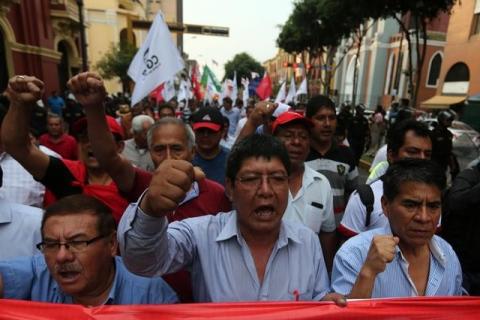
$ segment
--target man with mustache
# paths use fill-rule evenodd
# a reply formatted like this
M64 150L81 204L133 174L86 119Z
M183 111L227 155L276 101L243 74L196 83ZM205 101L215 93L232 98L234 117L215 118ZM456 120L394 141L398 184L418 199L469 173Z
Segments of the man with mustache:
M83 195L72 195L61 199L47 208L44 215L41 228L42 240L37 246L43 254L9 260L0 262L0 277L3 281L3 290L0 284L0 294L5 298L58 303L79 304L86 306L96 306L110 304L144 304L173 303L177 302L176 293L160 278L144 278L130 273L125 267L120 257L116 257L117 246L115 223L110 209L100 201L92 197Z
M435 235L441 212L441 196L446 183L445 174L440 167L430 160L418 159L405 159L392 163L383 178L383 195L381 201L383 211L387 217L389 224L383 227L364 232L350 239L340 248L335 257L332 275L332 290L354 299L421 296L440 296L461 295L462 273L459 261L451 246L444 240Z
M226 189L236 209L229 212L192 218L168 224L166 216L177 207L189 190L193 180L202 178L202 174L188 161L167 159L161 163L154 174L150 187L136 205L131 205L124 214L119 226L120 249L127 267L135 273L146 276L167 274L185 267L191 269L194 300L198 302L306 300L335 300L341 304L340 296L329 294L328 276L318 237L307 227L282 220L288 201L290 162L288 154L282 143L271 135L250 135L236 144L228 158L226 173Z

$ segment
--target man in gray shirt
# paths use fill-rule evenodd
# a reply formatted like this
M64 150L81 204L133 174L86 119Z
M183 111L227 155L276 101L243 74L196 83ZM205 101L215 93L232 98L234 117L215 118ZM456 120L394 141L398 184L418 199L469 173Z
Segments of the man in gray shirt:
M130 205L124 214L119 226L119 237L122 255L127 266L133 272L145 276L164 275L186 267L191 270L194 300L200 302L239 301L332 300L341 305L346 302L338 295L329 293L329 281L321 248L317 236L306 227L281 220L288 203L288 177L290 170L290 159L282 143L274 137L265 135L253 135L238 143L229 156L226 173L226 191L237 209L230 212L188 219L168 225L165 214L174 210L190 188L193 179L201 179L202 174L188 162L179 160L165 160L156 171L149 188L138 203Z

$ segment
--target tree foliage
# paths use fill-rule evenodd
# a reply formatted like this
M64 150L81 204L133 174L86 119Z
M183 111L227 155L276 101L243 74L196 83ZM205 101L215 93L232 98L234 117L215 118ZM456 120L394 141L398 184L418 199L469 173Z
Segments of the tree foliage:
M239 84L240 79L245 78L251 79L251 72L256 72L261 76L263 75L264 69L262 65L247 53L243 52L235 55L232 60L229 60L225 65L225 70L224 81L226 78L233 79L235 71L237 74L237 81Z
M98 62L95 67L99 72L102 77L106 79L112 79L118 77L122 84L124 92L127 90L130 79L127 74L128 69L130 64L138 49L133 45L127 42L121 42L123 43L113 44L105 54Z

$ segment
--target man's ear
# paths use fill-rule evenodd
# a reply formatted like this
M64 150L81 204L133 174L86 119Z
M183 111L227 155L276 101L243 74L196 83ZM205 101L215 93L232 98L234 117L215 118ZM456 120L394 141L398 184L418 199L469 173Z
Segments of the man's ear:
M187 160L191 162L194 159L196 151L196 147L194 146L191 147L190 158Z
M226 177L225 184L225 194L230 201L233 202L234 181L233 182L230 178Z
M389 208L388 209L389 202L385 196L383 195L382 194L381 200L382 210L385 216L388 218L389 212L388 214Z

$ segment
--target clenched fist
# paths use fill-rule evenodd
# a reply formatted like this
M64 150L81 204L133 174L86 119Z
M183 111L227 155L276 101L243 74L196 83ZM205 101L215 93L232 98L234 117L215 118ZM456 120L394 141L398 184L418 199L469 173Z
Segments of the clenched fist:
M399 238L391 235L378 235L380 236L375 236L372 240L366 260L362 269L363 272L367 272L370 276L374 277L385 270L387 264L389 263L394 259L396 246L399 242Z
M18 75L10 78L5 94L10 101L12 105L17 105L24 106L33 105L42 97L44 90L44 83L40 80L32 76L28 76Z
M106 97L106 92L104 84L102 78L97 73L93 72L83 72L73 77L68 81L67 85L74 95L77 100L83 107L87 108L94 107L98 107L102 106Z
M199 180L205 177L204 173L198 168L194 167L190 162L182 160L173 160L169 159L162 162L155 171L148 190L141 202L140 207L146 213L152 216L162 216L176 209L178 205L185 197L187 193L191 188L194 180Z

